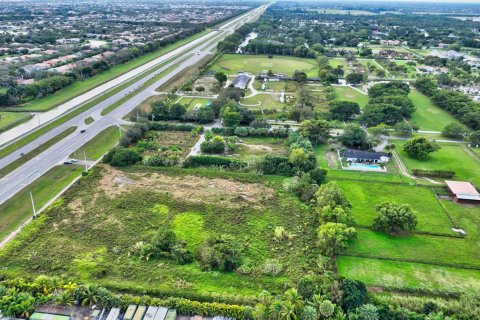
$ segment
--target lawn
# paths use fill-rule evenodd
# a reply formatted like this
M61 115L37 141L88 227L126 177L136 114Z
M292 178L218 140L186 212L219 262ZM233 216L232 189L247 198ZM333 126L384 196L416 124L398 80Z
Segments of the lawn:
M10 129L15 126L27 121L32 118L32 115L26 113L14 112L0 112L0 132L3 132Z
M269 137L241 137L239 143L237 143L238 151L235 152L235 157L242 160L246 161L251 160L259 160L263 159L266 155L283 156L287 156L287 148L285 144L285 139Z
M109 150L115 146L118 142L120 135L119 128L116 126L112 126L99 133L96 137L89 141L84 145L73 153L70 157L83 160L84 158L84 151L87 159L95 161L99 159ZM125 132L121 131L122 135Z
M407 262L421 262L429 264L434 264L461 267L480 268L480 242L476 242L469 238L454 238L442 236L435 236L415 234L397 237L388 235L384 233L372 231L368 229L357 229L357 237L349 246L346 253L348 255L390 259L394 259Z
M338 269L340 275L353 279L359 280L370 286L397 288L424 289L443 291L465 292L473 289L480 290L480 271L424 264L354 257L342 256L337 259Z
M146 63L159 57L166 53L175 49L186 43L202 36L210 31L203 31L203 32L193 35L150 53L136 58L124 64L119 65L97 75L81 81L77 81L57 92L41 99L30 102L21 107L21 110L26 111L45 111L50 109L96 87L125 73Z
M418 160L410 157L403 150L404 141L393 141L397 147L396 149L403 161L410 171L414 169L431 170L452 170L456 173L453 179L471 181L480 186L480 163L471 155L466 150L466 146L461 144L454 144L440 143L441 149L429 155L426 160Z
M187 110L193 110L196 106L201 107L206 105L213 100L209 98L203 98L185 97L181 97L175 102L182 104L186 107L187 107Z
M79 278L112 288L127 288L141 292L154 291L159 294L174 290L176 294L193 294L206 297L221 295L225 297L241 296L256 297L263 289L275 294L283 292L286 283L292 283L306 272L318 255L314 245L316 237L314 225L316 220L314 212L303 205L295 197L284 194L280 178L241 173L226 173L215 169L194 171L175 168L153 169L131 168L126 171L121 171L105 166L99 166L87 177L83 178L64 195L61 202L42 217L31 224L7 247L0 251L0 275L53 274ZM167 258L152 258L148 261L142 260L128 253L137 242L150 240L160 226L172 229L194 251L208 235L229 234L238 241L243 263L254 267L257 272L244 274L231 272L201 271L195 262L183 265ZM296 236L286 242L273 240L275 226L282 226ZM284 270L278 275L268 275L263 268L273 258Z
M353 217L360 226L370 227L376 215L375 206L386 201L391 201L400 204L409 204L416 213L418 220L417 230L421 231L444 234L453 234L451 228L453 227L446 214L443 210L431 189L427 187L416 186L412 186L405 184L395 184L378 182L344 181L337 181L337 183L345 193L353 207L352 209Z
M271 70L275 73L283 73L292 76L295 70L297 70L306 72L308 77L317 77L318 69L317 62L313 59L301 58L286 56L275 56L271 59L264 55L251 55L229 54L224 54L211 68L211 70L223 72L229 75L233 75L239 72L246 72L256 74L265 71Z
M436 131L442 131L445 126L451 123L459 123L456 119L446 111L440 108L433 103L428 97L416 90L412 90L409 95L409 97L415 105L416 109L412 116L411 120L417 124L421 130Z
M361 108L365 107L369 100L369 99L368 95L364 94L361 93L356 90L346 86L336 86L332 87L334 88L336 95L336 100L343 100L357 102L360 106Z
M280 94L260 93L256 95L251 97L240 99L240 103L250 109L272 109L281 110L285 109L288 105L288 103L280 103L279 98L280 100Z
M36 209L38 210L47 203L59 192L78 176L82 172L82 167L76 166L59 166L53 168L35 181L29 186L25 188L4 203L0 205L0 239L2 239L21 225L25 220L33 215L29 192L32 192L35 201Z

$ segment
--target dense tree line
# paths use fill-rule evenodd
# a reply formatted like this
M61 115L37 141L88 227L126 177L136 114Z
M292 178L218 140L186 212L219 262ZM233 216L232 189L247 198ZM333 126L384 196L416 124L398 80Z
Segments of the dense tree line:
M437 83L432 78L426 77L422 77L417 80L414 85L420 91L430 97L435 104L449 112L461 122L471 129L474 130L480 130L480 103L472 101L468 96L458 91L446 89L439 89Z

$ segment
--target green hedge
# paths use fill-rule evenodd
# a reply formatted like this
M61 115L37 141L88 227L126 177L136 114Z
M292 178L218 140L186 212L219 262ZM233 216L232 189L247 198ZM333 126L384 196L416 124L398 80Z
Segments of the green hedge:
M197 129L198 125L184 124L178 124L158 123L149 123L149 128L150 130L163 131L191 131L195 129Z
M415 176L427 177L438 178L452 178L456 173L455 171L447 170L431 170L413 169L412 172Z
M240 169L246 167L247 163L243 161L238 160L225 157L215 156L203 155L198 156L192 156L186 159L184 166L188 168L189 167L215 166L233 169Z

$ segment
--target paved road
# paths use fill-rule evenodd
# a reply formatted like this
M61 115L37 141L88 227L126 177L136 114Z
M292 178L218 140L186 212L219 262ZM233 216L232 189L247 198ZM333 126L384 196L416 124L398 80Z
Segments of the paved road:
M145 77L118 93L54 129L12 154L0 160L0 168L20 157L20 153L26 153L52 138L67 128L78 125L77 131L68 136L45 151L41 154L10 173L0 180L0 205L56 165L63 163L73 151L79 148L109 126L123 124L122 118L148 97L155 94L155 89L164 84L188 67L196 64L217 48L218 42L241 24L255 20L264 11L265 5L240 17L225 25L218 30L210 33L210 37L202 40L202 42L187 50L172 62L151 75ZM101 117L101 111L105 108L119 100L129 93L142 86L157 74L169 68L173 69L158 80L142 89L141 91L106 115ZM84 119L90 116L94 118L94 122L89 125L84 125ZM78 133L82 129L86 129L85 133Z

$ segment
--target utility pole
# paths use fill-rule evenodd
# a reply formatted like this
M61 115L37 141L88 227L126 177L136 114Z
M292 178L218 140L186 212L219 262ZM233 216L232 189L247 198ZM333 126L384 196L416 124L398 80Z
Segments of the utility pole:
M33 197L31 190L30 193L29 191L32 206L34 218L34 220L37 216L36 210Z
M84 156L85 168L85 172L88 172L88 167L86 155L86 152L87 151L83 150Z

